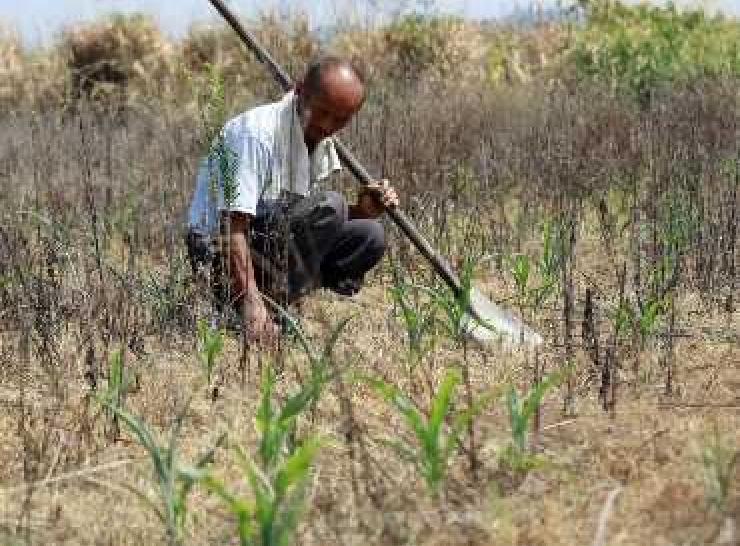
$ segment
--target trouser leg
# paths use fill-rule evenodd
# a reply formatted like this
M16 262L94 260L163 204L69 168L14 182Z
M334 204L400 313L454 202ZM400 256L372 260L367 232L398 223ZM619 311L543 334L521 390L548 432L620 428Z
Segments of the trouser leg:
M319 287L325 287L346 295L354 294L360 289L366 273L379 262L385 250L385 239L383 227L378 221L366 219L349 220L347 203L343 196L336 192L329 191L319 193L301 201L292 211L291 218L292 248L291 286L296 293L306 292Z
M325 287L344 294L353 294L359 290L365 274L380 261L385 250L385 239L382 225L378 221L364 219L348 220L348 206L343 196L337 192L327 191L317 193L284 205L268 218L259 218L254 224L251 238L253 253L274 269L265 276L273 280L282 272L286 279L279 283L286 286L285 298L289 303L300 298L316 288Z
M385 252L385 237L383 226L377 221L369 219L357 219L345 222L331 250L324 258L322 265L322 285L345 295L351 295L360 290L366 273L376 266Z
M186 245L191 268L196 281L201 282L206 278L216 307L219 311L224 309L225 299L227 292L226 285L222 276L223 269L222 258L215 247L211 238L189 228L186 237Z
M255 231L256 237L263 240L274 239L281 250L279 259L271 255L273 262L282 260L281 267L287 271L287 300L292 301L298 299L322 285L322 266L325 256L331 251L347 219L348 211L345 199L337 192L318 192L307 197L285 205L271 221L261 224Z
M189 261L193 275L198 275L203 269L208 267L212 259L212 250L207 239L195 230L189 228L185 238Z

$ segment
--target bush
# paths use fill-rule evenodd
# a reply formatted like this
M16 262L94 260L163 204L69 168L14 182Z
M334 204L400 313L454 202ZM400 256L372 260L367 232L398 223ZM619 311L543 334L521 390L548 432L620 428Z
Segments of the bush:
M616 92L628 92L644 104L664 85L689 83L698 79L740 75L740 24L720 17L709 17L700 9L680 12L671 2L665 7L644 5L630 6L608 0L584 0L583 6L586 17L585 25L576 32L568 60L572 62L580 78L596 80L606 83Z
M254 55L241 41L237 34L226 23L214 26L194 26L183 40L180 50L183 66L190 80L196 87L206 85L212 68L216 69L227 92L227 109L242 108L256 98L262 100L277 97L278 87L267 67L259 63ZM287 22L266 14L253 24L244 24L258 41L287 72L293 79L300 76L310 58L318 51L319 45L309 28L307 19L299 17Z
M486 35L487 51L485 60L486 80L492 84L498 84L504 82L510 84L522 84L530 82L533 78L553 69L557 69L560 53L566 35L561 25L555 24L546 24L530 30L516 28L508 29L493 29Z
M108 18L91 24L73 27L63 33L61 45L71 75L72 89L75 96L91 96L126 91L127 95L138 92L148 94L156 90L161 93L161 85L169 80L175 68L172 45L167 41L152 19L142 14L127 15L114 14Z
M335 39L335 49L348 56L362 59L368 66L371 75L381 78L388 78L416 83L426 81L435 83L453 82L457 85L483 80L486 45L480 28L459 18L413 14L378 29L345 31Z

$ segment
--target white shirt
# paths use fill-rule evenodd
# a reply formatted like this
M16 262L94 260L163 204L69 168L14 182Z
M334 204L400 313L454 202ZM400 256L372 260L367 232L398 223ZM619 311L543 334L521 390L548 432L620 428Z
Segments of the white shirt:
M295 106L295 96L290 91L279 101L254 108L233 118L226 123L221 133L223 146L214 146L209 155L200 162L194 195L190 206L188 225L205 234L215 234L218 229L219 211L229 210L257 216L269 201L278 197L282 190L306 196L317 183L325 179L333 172L341 169L341 164L332 140L328 138L321 141L310 156L306 144ZM235 190L230 204L225 203L224 180L232 180L229 186Z

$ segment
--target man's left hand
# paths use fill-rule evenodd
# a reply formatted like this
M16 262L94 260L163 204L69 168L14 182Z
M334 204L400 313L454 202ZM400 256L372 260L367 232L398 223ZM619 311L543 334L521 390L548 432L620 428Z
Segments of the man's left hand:
M371 218L376 218L382 214L386 208L395 208L399 203L397 194L394 188L390 185L389 181L385 179L381 181L374 181L367 184L360 191L356 208L358 217Z

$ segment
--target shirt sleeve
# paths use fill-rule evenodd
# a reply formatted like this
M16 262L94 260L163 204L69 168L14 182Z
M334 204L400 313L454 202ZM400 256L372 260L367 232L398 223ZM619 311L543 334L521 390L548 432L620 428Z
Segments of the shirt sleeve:
M254 135L234 127L227 126L222 133L222 138L216 146L216 153L212 155L212 167L217 169L219 176L218 208L222 211L239 212L256 215L258 197L261 193L270 176L271 164L269 151L262 141Z

